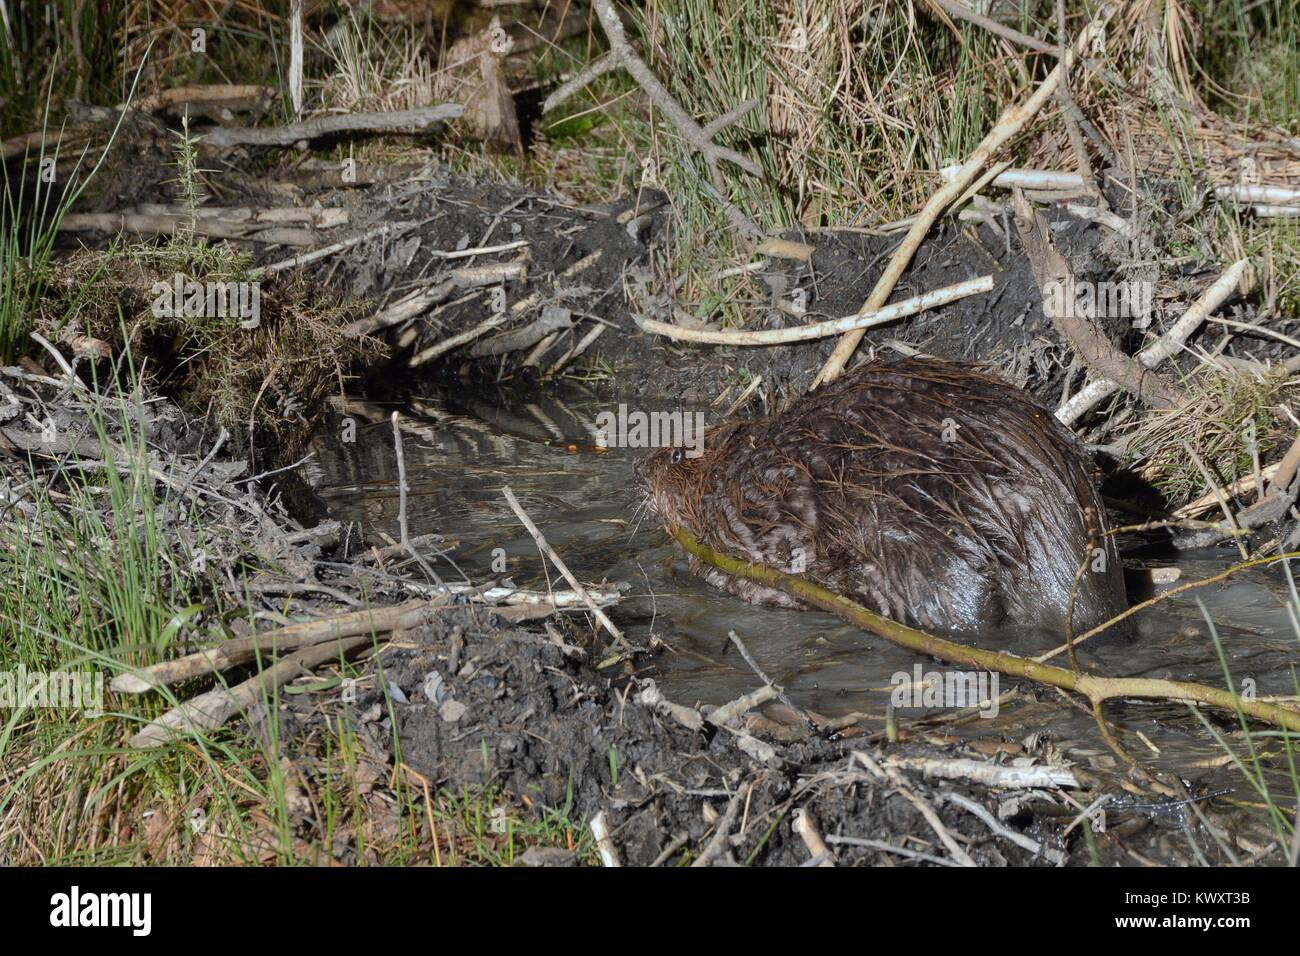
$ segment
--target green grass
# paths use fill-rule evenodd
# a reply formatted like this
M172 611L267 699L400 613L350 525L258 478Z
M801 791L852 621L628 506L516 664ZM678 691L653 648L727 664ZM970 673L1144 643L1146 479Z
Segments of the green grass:
M434 815L450 854L443 862L452 865L512 866L530 846L557 847L572 850L582 863L593 865L599 861L595 843L588 829L573 822L570 817L572 799L562 808L546 809L524 816L496 785L478 789L463 789L460 794L441 793Z
M3 189L0 199L0 359L10 363L25 349L33 315L45 294L51 275L55 240L63 217L84 192L103 164L121 126L121 116L109 135L108 141L93 167L83 173L84 150L70 173L59 173L59 146L48 151L43 139L33 156L30 150L23 156L23 163L5 167ZM40 131L44 137L53 129L49 124L51 86L48 91L43 115L45 122ZM126 100L131 100L135 90L134 81Z
M120 70L120 48L115 41L127 9L123 0L87 3L76 0L57 0L41 4L8 4L7 27L0 24L0 138L7 138L50 125L50 103L60 104L73 97L88 103L115 103L124 100L131 74Z

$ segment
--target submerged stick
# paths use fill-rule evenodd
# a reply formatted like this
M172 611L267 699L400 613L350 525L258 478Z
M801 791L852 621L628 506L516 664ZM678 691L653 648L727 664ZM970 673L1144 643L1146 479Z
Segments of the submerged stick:
M1030 680L1086 696L1097 709L1103 701L1118 698L1135 698L1161 700L1190 700L1235 713L1241 713L1292 731L1300 731L1300 710L1256 700L1247 700L1232 692L1196 683L1149 678L1111 678L1083 672L1078 673L1001 651L989 651L940 638L875 613L848 598L828 590L804 578L726 555L700 543L685 530L669 527L668 532L687 551L700 560L727 573L774 587L811 605L841 617L897 645L953 663L969 665Z

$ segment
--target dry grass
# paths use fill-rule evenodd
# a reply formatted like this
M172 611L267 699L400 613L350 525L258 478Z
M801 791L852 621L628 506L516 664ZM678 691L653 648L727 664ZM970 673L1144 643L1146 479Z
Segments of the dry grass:
M115 355L127 348L141 360L149 378L187 411L245 438L252 432L285 444L290 455L305 438L327 393L339 391L358 363L379 353L377 341L345 335L341 328L356 317L354 307L296 274L261 283L261 323L254 329L243 329L237 316L158 315L152 309L154 282L171 282L175 273L206 282L258 281L248 270L248 259L225 248L172 239L159 245L141 244L84 252L62 263L36 318L36 329L55 340L71 331L105 342Z
M1185 382L1189 401L1170 412L1148 414L1131 429L1131 449L1145 460L1140 472L1172 503L1179 504L1206 493L1204 478L1183 445L1190 446L1224 486L1253 472L1248 436L1255 435L1259 457L1267 462L1271 453L1290 444L1292 424L1283 417L1279 406L1296 401L1300 387L1283 368L1254 371L1235 369L1217 369L1208 364L1200 366Z
M324 112L384 112L422 108L435 102L435 67L425 47L426 36L412 24L385 25L367 18L363 23L351 9L329 32L319 46L326 61L323 77L307 86L317 95L319 109Z

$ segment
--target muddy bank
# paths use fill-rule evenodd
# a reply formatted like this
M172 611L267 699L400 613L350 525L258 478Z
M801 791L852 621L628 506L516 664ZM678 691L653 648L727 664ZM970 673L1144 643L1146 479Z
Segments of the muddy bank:
M403 761L450 792L500 785L534 812L556 811L579 822L603 812L624 865L681 865L698 857L717 829L715 821L738 792L745 797L723 852L723 859L762 865L801 865L810 855L790 826L791 810L802 807L828 836L893 842L910 833L922 849L936 837L915 805L876 782L850 755L863 747L879 761L886 758L879 747L861 741L816 738L785 744L765 733L764 761L742 752L736 732L707 725L695 731L644 703L635 681L612 679L586 664L587 652L536 632L502 627L488 615L461 610L403 636L405 646L384 654L372 680L344 715L372 726L375 740L397 736ZM981 865L1046 864L1048 859L997 837L967 811L938 803L945 826ZM836 861L880 863L878 850L836 843ZM889 751L898 756L935 755L935 748L906 745ZM978 791L958 786L944 789L982 800ZM1051 850L1065 843L1049 838L1045 844ZM581 634L566 633L564 640L581 640ZM934 798L924 782L914 785Z
M830 846L829 859L838 864L952 864L951 844L981 866L1131 864L1145 858L1182 859L1187 849L1182 831L1195 820L1189 803L1126 797L1121 777L1101 787L1114 795L1105 833L1069 825L1101 790L1078 794L1078 804L1059 791L991 789L960 779L927 779L920 766L973 774L972 767L1043 769L1100 782L1040 734L1020 741L956 740L940 724L960 725L959 715L913 724L894 745L852 726L845 732L808 735L779 703L769 708L779 721L754 714L727 727L689 727L665 705L652 706L653 682L591 667L585 628L519 629L503 625L489 614L464 609L444 614L433 624L407 632L361 682L354 702L291 700L284 717L295 739L309 738L323 720L351 720L385 759L411 767L434 787L451 793L498 788L534 815L559 816L579 828L603 813L618 857L624 865L685 865L699 857L723 829L720 861L760 865L806 865L816 857L793 823L798 809ZM1219 816L1211 800L1196 808L1211 820ZM735 814L726 812L740 794Z
M379 319L418 290L439 286L464 266L519 264L527 271L504 280L505 299L493 301L488 289L457 296L376 332L390 345L389 360L372 366L368 390L396 396L417 393L424 383L533 386L545 379L622 397L680 395L685 401L707 402L762 375L758 396L770 407L805 391L835 344L834 337L790 346L733 348L683 344L639 331L632 315L709 328L717 316L686 314L668 291L687 281L664 266L671 210L660 192L644 189L602 206L576 204L559 193L540 193L507 183L470 180L433 163L401 182L306 193L305 199L351 211L354 232L372 231L385 223L413 223L399 238L378 237L337 262L303 267L340 293L357 299ZM1007 214L975 223L946 219L921 246L890 302L984 275L993 277L993 290L868 332L859 356L872 348L903 354L910 350L984 364L1054 406L1068 382L1077 388L1082 369L1043 312L1041 291ZM759 256L729 286L730 305L744 313L746 330L786 328L854 314L866 300L903 233L864 229L798 229L784 238L808 246L808 261ZM1214 277L1212 258L1201 266L1193 256L1157 267L1149 263L1151 241L1122 241L1110 230L1055 206L1047 210L1054 239L1081 284L1141 283L1158 289L1144 315L1104 314L1097 319L1103 333L1126 350L1142 347L1147 326L1159 327L1179 312L1179 302ZM503 301L510 317L469 344L425 361L427 347L483 324ZM1262 360L1279 355L1280 343L1252 339L1249 352ZM1115 208L1125 216L1155 219L1172 215L1160 210L1131 210L1117 194ZM560 330L542 329L546 309L566 310Z

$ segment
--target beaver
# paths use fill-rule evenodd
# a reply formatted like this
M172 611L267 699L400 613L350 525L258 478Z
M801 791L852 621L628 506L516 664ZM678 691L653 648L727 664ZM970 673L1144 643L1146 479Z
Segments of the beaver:
M1075 634L1104 622L1127 608L1121 561L1093 477L1093 464L1075 436L1023 391L968 364L917 356L900 360L872 360L767 418L726 423L705 433L701 449L659 448L638 465L652 511L715 550L788 572L794 572L900 622L928 629L973 633L1010 625L1063 633L1073 584L1085 557L1088 565L1076 588L1073 621ZM755 603L802 606L786 593L726 573L691 558L692 569L708 581Z

